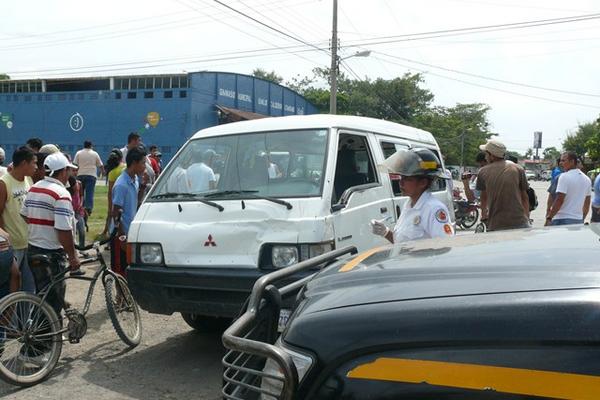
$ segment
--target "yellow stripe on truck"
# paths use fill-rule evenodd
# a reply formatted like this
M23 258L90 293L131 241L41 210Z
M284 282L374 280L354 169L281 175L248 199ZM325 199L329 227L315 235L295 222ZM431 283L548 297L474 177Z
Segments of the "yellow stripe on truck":
M600 377L596 376L526 369L446 362L403 359L387 358L380 358L371 363L361 365L348 372L347 377L357 379L363 379L434 385L477 390L489 390L507 393L563 399L600 399Z
M347 263L338 270L338 272L346 272L350 271L367 258L381 250L385 248L386 247L377 247L359 254L353 259L351 261Z

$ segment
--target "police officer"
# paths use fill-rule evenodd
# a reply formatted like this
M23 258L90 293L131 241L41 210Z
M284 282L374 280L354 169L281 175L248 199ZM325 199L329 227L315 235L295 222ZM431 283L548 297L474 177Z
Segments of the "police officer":
M448 208L431 194L430 189L433 181L438 178L448 179L442 168L440 161L431 150L423 148L416 148L406 151L398 151L384 161L384 165L390 173L399 174L402 193L410 198L405 204L395 226L392 231L382 222L385 220L371 220L373 233L384 237L393 243L398 243L411 240L451 236L455 233L450 223Z

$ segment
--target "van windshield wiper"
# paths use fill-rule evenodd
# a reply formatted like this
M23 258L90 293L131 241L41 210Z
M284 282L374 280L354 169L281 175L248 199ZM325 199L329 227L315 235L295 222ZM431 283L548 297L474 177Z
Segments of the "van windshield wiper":
M258 190L229 190L225 191L221 191L210 193L203 197L216 197L232 195L244 195L254 199L261 199L265 200L270 201L277 204L283 205L289 210L293 208L292 204L284 200L266 196L257 195Z
M224 207L218 204L208 200L203 199L200 195L191 193L184 193L166 192L168 193L163 193L150 196L150 198L157 199L179 198L186 199L193 199L207 205L217 208L221 213L224 209Z

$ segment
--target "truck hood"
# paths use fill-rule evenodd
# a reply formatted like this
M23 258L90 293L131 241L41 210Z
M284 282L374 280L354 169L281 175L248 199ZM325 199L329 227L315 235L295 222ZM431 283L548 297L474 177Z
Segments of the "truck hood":
M537 230L520 230L417 241L399 246L392 246L375 249L361 253L354 257L329 266L314 277L305 287L302 314L359 305L436 298L502 293L600 287L600 271L597 260L600 255L600 245L598 235L599 225L591 228L556 227Z

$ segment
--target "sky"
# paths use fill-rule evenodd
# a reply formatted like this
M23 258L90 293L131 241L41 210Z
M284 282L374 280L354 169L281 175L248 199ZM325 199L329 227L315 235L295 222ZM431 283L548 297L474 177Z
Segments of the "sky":
M581 124L593 121L600 115L600 51L600 4L591 0L479 0L338 0L338 34L342 72L361 79L394 78L409 72L423 74L423 87L435 94L434 105L451 107L459 103L484 103L490 106L489 119L493 130L509 149L523 153L533 144L533 131L543 131L543 147L560 147L563 140ZM312 68L331 66L329 44L331 39L333 0L134 0L120 1L21 0L3 3L0 27L0 70L15 79L174 73L208 70L250 74L256 68L274 71L286 80L312 75ZM355 52L371 50L369 57L354 57Z

